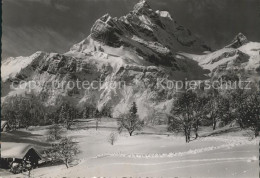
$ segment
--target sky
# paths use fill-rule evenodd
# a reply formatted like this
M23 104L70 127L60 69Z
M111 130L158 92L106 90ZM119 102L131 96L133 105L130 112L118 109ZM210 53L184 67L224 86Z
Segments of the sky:
M69 50L72 45L79 42L88 36L91 28L93 24L98 18L107 13L114 17L118 17L126 14L133 9L134 4L139 0L2 0L2 59L9 57L26 56L30 55L37 51L56 52L63 53ZM178 23L188 28L195 34L204 40L210 46L214 49L220 48L231 42L235 35L241 32L246 35L250 41L256 41L260 42L260 0L148 0L153 10L167 10Z

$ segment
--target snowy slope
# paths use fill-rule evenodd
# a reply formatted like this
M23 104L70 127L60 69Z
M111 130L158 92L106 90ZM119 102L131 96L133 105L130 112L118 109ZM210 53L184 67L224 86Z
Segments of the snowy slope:
M260 72L260 43L256 42L251 42L247 44L240 47L239 50L251 56L250 57L250 58L248 63L246 64L245 69L249 70L253 70L258 69L258 73L260 74L259 72Z
M33 62L33 60L38 59L36 58L42 57L43 54L44 56L43 52L37 52L27 57L17 57L15 58L11 57L3 61L2 60L1 69L1 76L3 81L5 81L9 78L13 78L24 68L25 68Z
M86 123L82 122L77 124L77 129L68 131L66 136L71 136L79 146L80 152L76 159L68 170L63 164L37 168L31 171L31 177L125 177L174 177L210 177L215 178L224 177L255 178L259 176L259 172L257 168L259 166L258 155L259 139L250 140L246 137L242 135L241 131L237 132L229 132L224 135L213 136L204 138L202 137L187 144L182 136L172 135L166 131L166 126L145 127L140 133L130 137L124 132L118 135L118 139L112 147L106 140L110 133L116 131L117 124L115 120L107 120L103 118L100 124L100 129L95 130L95 121ZM30 135L44 135L48 128L37 127L29 130ZM3 177L27 177L27 172L23 174L4 176L0 174ZM43 143L45 142L44 137L29 138L38 143L41 138ZM151 134L141 134L141 132L146 133ZM87 127L91 127L88 129L83 129ZM6 144L6 141L1 144Z
M236 70L240 71L245 70L248 74L248 78L252 77L256 76L255 77L259 79L260 63L260 43L256 42L251 42L247 41L246 43L240 45L240 46L236 45L237 48L231 48L231 46L235 44L233 42L232 45L228 45L228 47L223 48L214 52L201 55L190 54L186 53L180 53L183 55L198 62L199 65L206 69L210 70L212 75L214 76L229 70Z

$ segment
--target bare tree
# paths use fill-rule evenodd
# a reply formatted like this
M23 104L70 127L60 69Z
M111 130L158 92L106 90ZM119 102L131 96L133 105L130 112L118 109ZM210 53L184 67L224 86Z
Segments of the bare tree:
M113 132L111 132L108 137L108 141L111 145L115 145L113 144L117 141L118 137L117 133Z
M99 123L101 120L101 114L98 109L96 109L94 114L96 127L96 131L98 129Z
M75 142L73 142L71 138L64 137L59 143L55 144L52 145L52 148L46 151L47 157L51 159L53 162L57 161L61 161L65 164L68 169L70 165L69 165L73 160L78 152L78 148Z
M247 104L246 106L245 102L249 96L249 94L246 89L242 86L243 87L236 88L236 90L233 90L230 95L231 95L230 97L232 101L232 107L234 108L235 112L235 116L238 123L241 129L245 128L244 127L243 118L247 118Z
M132 136L133 132L137 130L141 130L144 124L143 121L140 120L138 115L137 114L137 107L135 102L133 102L132 106L129 111L129 112L125 114L121 114L121 115L118 120L118 131L121 132L122 132L123 129L126 129L129 133L130 136Z
M218 108L219 96L219 92L216 90L210 90L208 93L208 101L206 105L206 111L209 118L212 122L212 129L214 130L216 129L216 125L218 120Z
M196 99L197 97L195 93L191 91L184 91L186 92L180 94L177 99L173 107L170 116L169 114L168 126L168 130L171 131L183 132L185 136L185 140L187 143L190 142L191 132L193 124L194 124L195 118L194 113L195 115L194 108L194 107L196 103Z
M196 97L195 101L193 105L193 127L195 134L195 139L197 139L199 135L198 136L198 131L201 120L205 117L207 112L206 111L206 107L208 100L208 98L206 96L198 94Z

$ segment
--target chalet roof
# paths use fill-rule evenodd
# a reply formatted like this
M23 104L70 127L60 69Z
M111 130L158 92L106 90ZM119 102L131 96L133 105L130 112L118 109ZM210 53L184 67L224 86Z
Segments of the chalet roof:
M27 154L29 150L33 149L38 156L42 159L42 158L38 151L31 145L23 143L16 143L6 142L2 142L1 145L1 158L12 158L23 159L26 154Z

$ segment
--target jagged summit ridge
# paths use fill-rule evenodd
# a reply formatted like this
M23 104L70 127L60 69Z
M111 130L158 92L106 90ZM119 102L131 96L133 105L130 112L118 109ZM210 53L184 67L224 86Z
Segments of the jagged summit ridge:
M169 51L168 56L179 51L196 52L200 52L211 50L208 46L198 38L191 33L191 31L180 25L175 21L167 11L152 10L149 4L144 0L142 0L134 6L133 10L124 16L118 18L116 17L112 17L108 14L106 14L97 20L92 27L90 35L87 40L88 41L91 39L101 44L115 48L124 47L130 48L135 51L146 60L152 57L161 58L166 56L160 52L162 51ZM72 49L75 51L83 51L90 47L86 45L82 49L82 45L76 44ZM80 42L83 43L88 43L86 42Z
M151 8L150 6L146 0L141 0L134 6L133 11L133 12L138 13L144 13L148 11L148 12L153 10Z
M240 33L239 34L235 36L236 37L232 40L231 44L230 44L225 47L230 48L238 48L248 43L249 42L247 38L244 34Z

